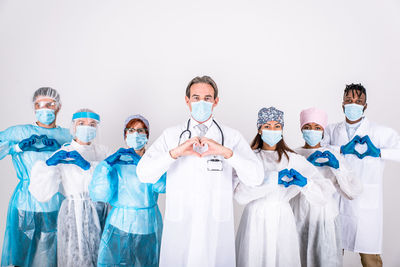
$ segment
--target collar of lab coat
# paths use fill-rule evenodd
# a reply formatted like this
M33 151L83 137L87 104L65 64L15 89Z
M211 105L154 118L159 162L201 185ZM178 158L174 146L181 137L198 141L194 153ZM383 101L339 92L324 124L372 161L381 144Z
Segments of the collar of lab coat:
M358 135L361 137L362 137L368 133L369 125L370 125L369 120L365 117L363 117L363 118L360 125L354 134L354 135L352 138L357 135ZM344 139L350 141L347 134L346 125L346 121L344 121L339 125L340 129L340 133Z

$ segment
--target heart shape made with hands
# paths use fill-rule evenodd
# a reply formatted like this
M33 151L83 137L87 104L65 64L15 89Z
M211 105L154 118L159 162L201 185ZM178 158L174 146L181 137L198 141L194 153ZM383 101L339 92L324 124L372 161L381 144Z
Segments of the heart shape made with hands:
M358 158L362 159L367 156L371 154L370 148L374 147L374 149L379 151L373 144L368 135L361 137L357 135L348 143L351 143L351 151L343 154L353 154L357 156Z
M69 151L61 150L57 152L46 161L47 166L54 166L60 164L72 164L76 165L80 167L84 170L88 170L90 167L90 163L83 158L77 151Z
M306 159L315 166L321 167L326 166L328 166L336 169L339 168L339 162L335 156L329 151L326 151L322 152L317 150Z
M41 136L35 135L33 135L27 139L26 139L22 141L29 140L29 145L22 150L26 151L43 152L48 151L52 152L57 150L62 146L55 139L51 138L49 138L45 135L39 135Z
M116 160L115 164L128 165L137 165L140 159L140 157L132 148L128 149L127 149L122 148L118 150L118 156Z
M200 140L200 144L194 143L193 146L193 151L198 152L196 153L202 154L207 151L208 151L208 144L205 144L201 143L201 142Z
M293 168L289 170L287 169L281 170L278 175L278 184L281 184L285 186L286 187L288 187L292 185L296 185L302 187L306 185L307 183L307 178L302 175L294 169Z

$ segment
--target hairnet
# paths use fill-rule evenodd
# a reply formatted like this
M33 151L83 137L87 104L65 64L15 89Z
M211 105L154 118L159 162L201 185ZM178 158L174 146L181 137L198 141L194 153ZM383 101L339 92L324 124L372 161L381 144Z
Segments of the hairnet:
M60 105L61 103L60 96L58 92L54 89L50 87L41 87L35 91L33 96L32 101L34 103L38 100L42 98L50 98L54 100Z

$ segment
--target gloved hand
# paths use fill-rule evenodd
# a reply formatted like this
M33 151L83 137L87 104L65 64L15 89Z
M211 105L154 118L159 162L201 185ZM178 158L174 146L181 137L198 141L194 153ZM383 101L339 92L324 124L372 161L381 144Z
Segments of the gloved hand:
M84 170L88 170L90 167L90 163L83 158L77 151L73 151L69 152L62 150L61 150L57 152L46 161L47 166L54 166L60 164L60 163L65 164L74 164L80 167ZM66 160L70 158L74 160Z
M45 146L39 149L40 152L45 151L54 151L58 150L61 146L57 141L58 140L48 138L46 135L41 135L40 137L43 145Z
M293 184L298 186L300 187L304 187L307 183L307 178L302 175L294 169L292 169L291 168L290 173L294 179L293 180L289 182L291 186Z
M61 163L74 164L80 167L84 170L86 170L90 169L90 163L83 158L77 151L70 151L72 152L68 152L68 158L71 158L75 160L71 160L65 161L66 160L61 160Z
M281 179L284 177L292 178L292 177L289 170L288 169L284 169L280 171L279 170L278 177L278 184L281 184L285 186L286 187L288 187L290 185L288 181L285 181Z
M140 156L135 152L133 148L126 149L124 148L120 148L117 152L111 155L105 159L106 162L111 166L112 166L116 164L120 164L127 165L132 164L137 165L140 159ZM127 161L119 159L124 155L127 155L131 157L133 159L131 160Z
M65 159L68 158L68 152L64 150L60 150L54 154L48 159L46 160L46 164L49 166L54 166L60 163L60 161Z
M319 152L321 151L316 151L306 159L314 165L320 167L325 166L329 166L333 168L338 169L339 167L339 163L335 156L329 151ZM326 162L316 162L317 158L318 160L320 158L325 158L329 160Z
M285 186L285 187L289 187L291 185L296 185L302 187L306 185L307 183L307 179L294 169L289 169L291 170L285 169L283 170L281 170L278 175L278 184L281 184ZM289 178L293 178L292 180L288 181L286 181L282 180L283 176L284 178L285 176Z
M349 154L353 154L360 158L361 155L355 150L355 146L358 142L359 144L361 140L360 136L356 135L348 144L341 146L340 151L343 155Z
M23 140L18 143L19 148L23 151L36 151L36 149L33 145L37 142L35 141L40 137L37 135L33 135Z
M376 157L380 157L381 151L381 150L374 145L371 140L369 136L367 135L362 138L361 139L360 143L362 144L366 143L368 147L366 152L360 155L359 158L362 159L367 156Z

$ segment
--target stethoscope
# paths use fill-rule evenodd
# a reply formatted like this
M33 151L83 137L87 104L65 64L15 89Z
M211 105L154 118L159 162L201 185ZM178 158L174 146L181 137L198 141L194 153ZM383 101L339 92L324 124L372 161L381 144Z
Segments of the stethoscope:
M190 139L192 135L192 134L189 128L190 124L190 120L191 120L190 118L187 122L187 125L186 130L182 131L182 132L179 137L179 140L178 145L180 145L182 136L186 133L189 133L188 139ZM215 122L215 124L218 128L221 134L221 145L224 146L224 135L222 130L218 123L213 119L212 120L214 124Z

